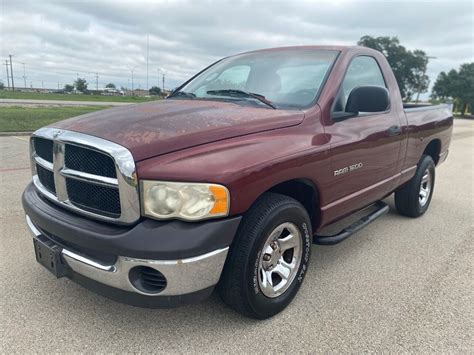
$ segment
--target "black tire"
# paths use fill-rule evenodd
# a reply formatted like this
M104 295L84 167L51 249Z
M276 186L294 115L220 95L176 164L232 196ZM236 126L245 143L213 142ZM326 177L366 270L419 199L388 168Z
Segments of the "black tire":
M238 312L251 318L264 319L272 316L282 311L294 298L302 283L307 270L310 258L312 239L311 223L307 211L298 201L286 196L273 193L266 193L256 201L243 217L236 236L230 249L218 288L221 297L225 303ZM291 223L293 227L297 227L301 238L301 260L296 272L292 281L288 283L287 289L281 295L270 298L264 295L259 285L259 262L261 258L263 249L267 242L271 232L283 223Z
M411 180L395 191L395 203L397 211L402 215L415 218L424 214L429 207L434 190L435 176L435 165L433 159L427 155L423 155L419 162L415 176ZM423 177L427 171L429 171L430 177L430 188L429 195L423 204L420 200L420 188L422 183Z

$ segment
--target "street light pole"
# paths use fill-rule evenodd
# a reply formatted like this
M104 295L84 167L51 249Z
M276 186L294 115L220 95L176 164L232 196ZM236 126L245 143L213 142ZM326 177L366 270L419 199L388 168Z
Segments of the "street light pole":
M26 79L25 63L21 63L23 66L23 72L24 86L25 90L27 88Z
M6 60L5 63L6 70L7 76L7 81L8 85L7 87L9 90L10 86L10 79L8 67L8 60Z
M133 97L134 89L134 71L136 67L131 67L133 68L130 68L131 73L131 77L132 91L132 95Z
M148 78L149 80L149 35L147 35L147 49L146 53L147 57L146 62L146 88L144 89L148 90L149 88L149 83Z

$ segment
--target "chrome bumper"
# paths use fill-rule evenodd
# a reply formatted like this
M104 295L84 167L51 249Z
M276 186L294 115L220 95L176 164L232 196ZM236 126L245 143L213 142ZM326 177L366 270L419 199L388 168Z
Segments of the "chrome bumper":
M173 296L182 295L202 290L209 287L216 285L219 280L226 258L229 248L227 247L194 257L185 259L171 260L155 260L139 259L122 256L119 256L114 265L104 265L85 256L67 249L62 249L62 258L73 271L95 281L115 288L148 296L158 297L161 296ZM135 288L129 279L129 271L136 266L145 266L153 268L162 273L167 278L167 284L165 289L159 293L147 293ZM37 237L43 234L33 223L30 218L26 215L26 222L33 237Z

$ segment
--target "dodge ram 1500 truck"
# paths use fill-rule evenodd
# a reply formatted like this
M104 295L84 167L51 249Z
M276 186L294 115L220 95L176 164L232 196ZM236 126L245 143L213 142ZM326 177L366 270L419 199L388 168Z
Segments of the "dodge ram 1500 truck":
M27 186L22 198L27 223L32 234L37 261L58 277L66 277L109 298L143 307L172 307L202 300L217 288L224 302L244 315L260 319L269 317L283 310L296 295L308 270L312 244L337 244L386 212L389 206L380 201L394 192L396 208L404 216L419 217L427 210L433 193L436 167L446 159L452 132L452 115L447 106L404 107L395 78L384 56L378 52L364 47L307 46L258 50L224 58L204 69L160 101L110 109L69 119L38 130L32 136L30 142L33 182ZM321 235L321 229L355 213L362 214L368 206L372 211L334 235Z

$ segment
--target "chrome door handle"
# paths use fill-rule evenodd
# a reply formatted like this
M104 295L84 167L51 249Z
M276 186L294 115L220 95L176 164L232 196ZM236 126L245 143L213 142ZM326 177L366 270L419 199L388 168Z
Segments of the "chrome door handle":
M387 132L389 136L393 136L400 135L402 132L401 126L395 125L387 129Z

